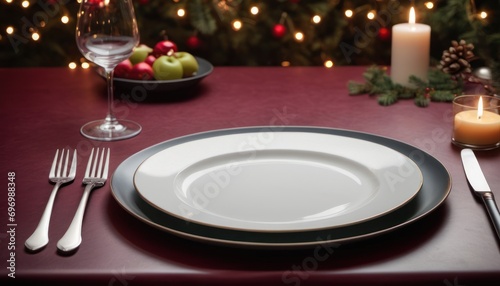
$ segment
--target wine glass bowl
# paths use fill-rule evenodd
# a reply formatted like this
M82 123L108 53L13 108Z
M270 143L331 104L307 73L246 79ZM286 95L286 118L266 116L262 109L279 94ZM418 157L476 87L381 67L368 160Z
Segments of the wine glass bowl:
M84 38L78 39L82 42L78 44L85 57L105 69L113 69L116 65L130 56L131 52L136 45L134 38L122 36L115 37L107 36L97 35L92 38Z
M108 112L104 119L90 122L81 127L81 132L85 137L97 140L107 141L111 141L129 138L139 134L142 128L139 124L129 120L118 120L115 116L113 110L113 72L115 67L121 62L126 59L132 54L134 47L138 45L140 40L132 0L83 0L79 8L76 30L76 40L78 48L84 57L104 69L106 76L108 99Z

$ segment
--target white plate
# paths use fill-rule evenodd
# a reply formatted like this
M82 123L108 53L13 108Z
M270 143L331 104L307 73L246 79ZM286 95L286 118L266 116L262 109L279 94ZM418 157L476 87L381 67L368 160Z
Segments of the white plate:
M402 206L414 197L422 186L423 179L420 169L411 159L392 149L372 142L335 135L303 132L267 132L263 131L210 137L182 143L163 150L146 159L137 169L134 176L134 184L141 197L151 205L168 214L189 221L214 227L260 232L284 232L303 231L338 227L361 222L381 216Z

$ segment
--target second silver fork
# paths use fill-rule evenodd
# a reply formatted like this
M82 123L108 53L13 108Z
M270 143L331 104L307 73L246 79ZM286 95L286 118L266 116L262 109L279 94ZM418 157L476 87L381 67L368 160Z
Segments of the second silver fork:
M77 152L74 150L70 169L68 174L68 161L70 154L68 149L65 157L64 148L58 158L59 150L57 150L49 173L49 180L55 184L39 223L33 234L26 240L25 245L27 248L33 251L37 250L45 246L49 242L48 236L49 224L52 210L56 195L61 185L68 183L74 180L76 172L77 158ZM64 163L64 168L63 165L63 159L65 158Z
M81 200L74 217L69 227L63 237L58 241L57 246L59 250L66 252L75 250L80 244L82 239L81 236L81 232L84 214L88 198L91 192L94 188L103 186L107 180L109 164L110 151L108 147L106 158L104 147L100 153L98 147L94 159L94 149L92 149L83 180L83 182L86 186Z

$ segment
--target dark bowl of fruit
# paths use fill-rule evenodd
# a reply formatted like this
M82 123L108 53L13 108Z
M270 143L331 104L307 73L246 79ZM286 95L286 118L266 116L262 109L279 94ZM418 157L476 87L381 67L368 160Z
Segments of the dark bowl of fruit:
M130 57L117 65L114 71L114 86L119 89L135 89L140 88L146 91L157 92L163 92L176 90L194 86L207 76L212 73L214 67L211 63L202 58L194 56L187 52L177 50L177 46L171 41L165 40L158 43L152 48L142 44L135 48L134 51ZM104 77L104 72L100 69L99 74Z

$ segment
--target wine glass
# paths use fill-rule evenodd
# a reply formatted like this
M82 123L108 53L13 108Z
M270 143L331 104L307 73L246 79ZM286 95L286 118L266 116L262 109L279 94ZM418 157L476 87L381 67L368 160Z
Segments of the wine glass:
M86 124L80 129L83 136L96 140L111 141L129 138L139 134L142 128L139 124L128 120L122 120L118 121L113 112L113 72L117 64L128 58L132 54L134 47L139 44L139 34L134 11L132 0L82 0L78 14L76 30L76 39L77 45L81 53L90 61L103 68L106 76L108 99L108 111L105 119L90 122Z

